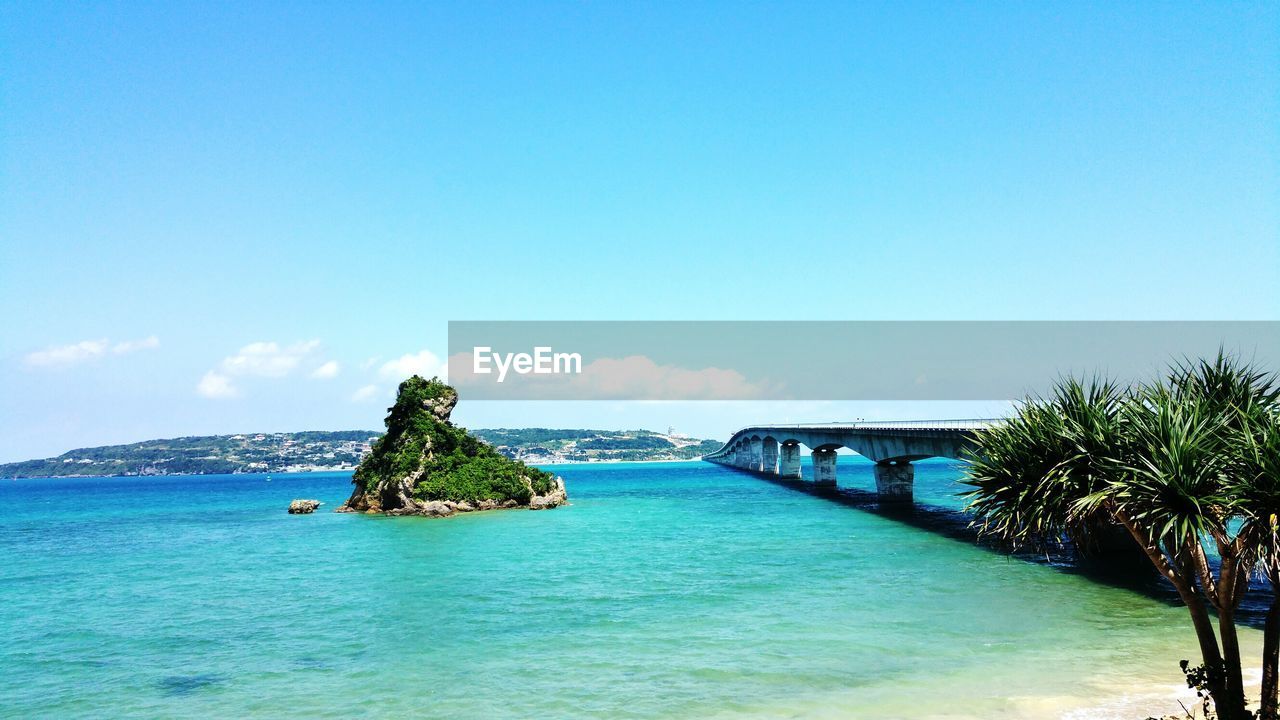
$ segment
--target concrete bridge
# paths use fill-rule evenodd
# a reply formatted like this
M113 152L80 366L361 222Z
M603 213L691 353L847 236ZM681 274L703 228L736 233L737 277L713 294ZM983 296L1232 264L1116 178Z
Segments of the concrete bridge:
M933 457L962 458L965 450L972 446L976 434L1000 421L995 419L877 422L751 426L736 432L720 450L705 456L704 460L782 478L801 479L801 445L810 449L813 463L813 481L816 486L834 487L837 483L836 472L837 449L848 448L874 461L877 490L881 502L911 502L913 498L914 467L912 461Z

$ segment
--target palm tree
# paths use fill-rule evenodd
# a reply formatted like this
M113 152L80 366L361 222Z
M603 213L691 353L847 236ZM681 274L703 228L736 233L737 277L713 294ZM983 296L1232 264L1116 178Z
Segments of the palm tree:
M1018 545L1072 541L1085 548L1108 526L1120 525L1160 573L1174 587L1191 615L1203 662L1199 675L1222 720L1251 718L1245 701L1235 616L1254 570L1261 567L1271 574L1280 593L1280 547L1276 528L1280 510L1280 483L1274 472L1276 438L1263 432L1266 418L1275 419L1278 393L1272 377L1221 353L1215 360L1180 364L1161 382L1125 390L1106 380L1061 379L1047 398L1028 398L1006 424L983 433L971 455L968 476L970 506L981 529ZM1263 717L1275 720L1276 671L1273 661L1269 687L1264 680ZM1267 629L1272 659L1280 648L1280 607L1275 607L1275 627ZM1216 568L1206 546L1218 557Z

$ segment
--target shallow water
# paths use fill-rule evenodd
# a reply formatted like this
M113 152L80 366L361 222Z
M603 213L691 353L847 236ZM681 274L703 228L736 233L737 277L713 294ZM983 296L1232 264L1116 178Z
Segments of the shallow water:
M333 514L349 490L349 474L261 475L1 481L0 505L0 714L9 717L305 717L572 718L576 717L1135 718L1176 710L1177 660L1196 656L1185 610L1154 596L989 551L947 532L947 511L906 522L707 463L560 466L574 505L548 512L506 511L435 520ZM917 501L924 505L956 509L956 468L941 461L918 464ZM840 484L873 488L870 463L841 458ZM311 496L327 503L316 515L288 516L288 501ZM1257 631L1245 630L1246 646L1258 645Z

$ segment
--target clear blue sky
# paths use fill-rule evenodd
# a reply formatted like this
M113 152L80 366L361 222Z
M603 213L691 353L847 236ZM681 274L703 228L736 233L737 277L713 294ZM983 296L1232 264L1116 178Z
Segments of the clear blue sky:
M1280 6L1275 3L351 3L6 3L0 13L0 461L50 454L81 445L193 433L378 426L393 359L426 350L442 356L448 319L1277 319L1280 306ZM502 409L463 407L468 424L681 425L681 414L663 406ZM741 410L697 411L692 432L728 432ZM338 363L333 377L309 377L327 362Z

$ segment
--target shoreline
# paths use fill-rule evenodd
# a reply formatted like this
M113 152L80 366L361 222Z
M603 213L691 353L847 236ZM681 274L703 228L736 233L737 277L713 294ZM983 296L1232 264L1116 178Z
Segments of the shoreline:
M686 463L703 462L702 457L683 459L639 460L615 460L571 461L548 462L546 463L534 461L521 461L536 467L545 467L575 465L609 465L632 464L640 465L661 464Z

